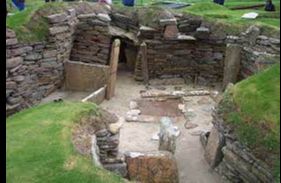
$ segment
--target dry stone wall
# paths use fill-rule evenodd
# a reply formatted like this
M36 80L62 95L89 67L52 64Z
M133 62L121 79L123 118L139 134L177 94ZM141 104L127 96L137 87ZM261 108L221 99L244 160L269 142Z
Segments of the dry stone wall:
M19 43L14 32L10 29L6 29L6 111L8 115L37 103L44 97L45 97L58 88L62 86L64 78L64 68L63 64L69 57L72 46L72 35L75 30L75 25L77 21L74 8L64 12L65 13L52 15L47 17L49 24L49 35L46 42L29 43L27 44Z
M239 142L231 127L226 126L221 114L220 114L216 108L213 112L213 122L214 126L209 135L201 134L201 141L205 149L205 157L208 162L223 178L224 182L258 182L269 183L274 182L273 176L268 165L266 163L255 157L251 150L244 145ZM205 136L207 139L204 140Z
M73 46L70 59L74 61L79 61L89 63L96 63L105 65L108 64L111 42L111 37L109 33L109 23L111 20L108 14L99 13L99 14L92 13L90 14L82 14L77 17L80 21L77 27L75 34L74 46Z
M189 15L172 14L164 10L159 17L155 17L152 24L144 26L141 19L143 15L139 11L129 13L112 10L108 7L102 7L97 3L94 8L77 7L46 17L49 23L49 35L46 42L22 44L18 42L15 33L7 28L6 45L7 66L6 71L6 107L9 114L36 103L56 89L62 86L64 81L64 62L69 59L75 61L105 65L109 63L111 44L114 38L118 38L127 45L124 52L126 55L129 68L135 67L135 78L142 78L142 68L140 49L140 44L145 42L147 46L147 67L149 78L170 77L183 77L187 80L199 84L209 84L222 81L225 58L225 50L226 44L237 44L243 47L241 54L241 63L239 75L240 80L247 77L269 65L273 64L276 57L280 57L280 40L262 35L258 27L251 27L245 32L238 36L229 36L220 28L204 21L200 18Z
M228 44L236 44L240 45L242 49L241 54L241 64L240 68L239 79L244 79L279 61L280 57L280 39L266 36L262 34L260 29L255 26L251 26L244 32L243 32L238 36L228 36L226 42Z

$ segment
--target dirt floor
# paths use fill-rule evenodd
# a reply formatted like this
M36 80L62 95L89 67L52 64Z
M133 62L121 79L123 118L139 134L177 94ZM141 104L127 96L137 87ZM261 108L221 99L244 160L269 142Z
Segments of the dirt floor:
M185 120L183 116L178 120L174 122L174 125L178 127L180 131L180 135L177 139L177 146L175 154L179 169L180 183L217 183L221 182L219 177L216 173L211 171L207 163L204 158L203 148L200 143L199 138L200 132L210 130L212 126L211 121L211 110L215 103L209 96L199 96L195 97L184 97L184 102L188 111L190 122L199 125L195 128L189 129L184 128ZM100 105L105 109L116 114L123 125L120 131L120 143L119 148L120 152L131 151L149 151L158 150L158 141L151 138L159 132L159 123L148 123L126 122L125 119L126 114L129 110L129 105L130 101L140 99L140 90L146 90L147 88L143 85L134 81L132 73L118 73L115 95L110 101L105 101ZM168 85L170 86L161 86L161 89L165 89L167 91L174 90L175 86ZM182 85L178 87L185 89L193 89L192 86ZM159 88L159 84L158 86L151 86L150 89ZM177 105L173 102L173 108ZM147 113L148 111L143 110Z

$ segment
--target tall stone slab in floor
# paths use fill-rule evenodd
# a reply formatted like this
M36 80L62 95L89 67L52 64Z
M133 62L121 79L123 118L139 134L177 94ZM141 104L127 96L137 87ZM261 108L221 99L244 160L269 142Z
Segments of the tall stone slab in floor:
M228 44L226 48L226 52L225 56L224 67L223 86L224 90L229 83L235 83L237 80L238 75L240 70L241 54L241 46L240 46L236 44Z
M172 124L172 123L171 119L167 117L162 117L160 121L160 126L159 143L159 150L168 151L174 154L176 149L176 133Z
M143 42L140 46L141 55L142 69L142 73L145 85L146 84L148 84L149 77L148 72L147 54L147 46L145 42Z
M107 84L106 99L108 100L114 96L115 88L117 73L118 62L119 58L120 46L120 41L119 39L115 39L112 45L110 59L110 63L109 61L110 67L110 72Z
M215 168L221 161L223 157L222 148L225 144L225 140L224 138L215 127L213 127L210 133L205 150L205 155L204 153L205 158L212 168Z
M95 91L105 86L107 81L109 70L109 66L98 64L92 64L74 61L67 61L64 63L65 71L65 87L67 90L78 91Z

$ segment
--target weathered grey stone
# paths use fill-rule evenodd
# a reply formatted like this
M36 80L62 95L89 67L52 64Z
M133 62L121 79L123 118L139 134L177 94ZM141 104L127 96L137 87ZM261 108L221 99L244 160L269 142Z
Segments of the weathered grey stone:
M178 29L176 25L167 25L165 28L164 34L164 38L169 39L174 39L178 38L178 33L179 33Z
M257 39L260 34L261 31L260 30L257 26L253 25L251 26L247 29L245 33L246 37L246 38L249 42L250 45L254 45L255 44Z
M69 30L68 26L55 26L57 27L53 27L49 28L49 31L51 35L54 35L60 33L65 32Z
M107 164L103 165L104 168L119 175L123 177L126 177L128 172L127 171L127 164L125 163L117 163L115 164Z
M20 75L13 77L14 81L19 82L20 82L24 81L25 77L21 75Z
M6 27L6 38L15 38L16 36L15 32L10 29L7 29Z
M7 82L6 80L6 90L9 89L16 89L17 85L16 82L10 81Z
M6 62L6 69L10 69L16 67L21 64L23 63L23 61L22 57L12 57L14 58L7 59Z
M36 52L32 52L28 54L23 58L26 60L38 61L38 60L42 58L42 54Z
M107 82L107 79L109 71L109 66L106 66L98 64L89 64L80 62L76 62L68 61L66 62L65 63L65 76L65 84L67 89L79 91L94 91L99 89L100 88L105 86Z
M197 40L196 39L195 37L187 35L178 35L177 39L180 40L193 41Z
M97 18L102 21L106 22L110 22L111 20L111 19L108 14L99 13L98 15L97 13Z
M65 13L61 13L59 14L55 14L48 16L47 17L48 21L51 23L57 23L64 22L66 20L67 16L67 14Z
M11 39L6 39L6 45L9 46L14 45L18 43L18 40L15 38Z
M95 135L92 135L91 138L91 150L92 158L94 162L95 166L101 167L101 165L98 154L99 154L99 149L97 145L97 140Z
M161 19L160 18L159 23L161 26L170 25L177 25L177 21L176 18L171 18L169 19Z
M217 129L214 127L213 127L210 133L207 144L205 150L205 154L204 154L207 161L210 165L213 169L214 168L219 164L222 159L223 155L221 150L225 143L225 140L223 135L219 133Z
M78 17L76 18L80 19L84 19L95 18L96 16L96 14L94 13L90 13L88 14L82 14L78 15Z
M57 50L47 50L43 52L43 57L46 58L55 57L57 54Z
M176 132L174 129L174 125L173 127L172 122L170 118L166 117L162 117L160 121L160 125L159 142L159 148L157 149L162 150L169 151L174 154L176 149Z
M196 29L195 37L201 39L207 39L209 37L210 33L210 32L209 28L204 27L200 27Z
M237 81L239 72L240 71L241 53L242 48L238 45L232 44L228 44L226 48L226 54L224 64L224 69L223 84L223 88L225 88L228 84L229 83L234 83Z
M210 134L210 132L204 132L200 134L200 141L204 149L206 148L208 140L208 138Z

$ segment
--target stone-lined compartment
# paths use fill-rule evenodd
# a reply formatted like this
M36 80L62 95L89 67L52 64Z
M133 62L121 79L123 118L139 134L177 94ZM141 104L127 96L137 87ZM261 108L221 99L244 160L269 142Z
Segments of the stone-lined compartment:
M222 81L226 44L237 44L242 47L241 56L240 80L262 69L266 66L274 63L273 58L279 57L280 47L280 40L262 35L260 29L256 27L251 27L239 36L231 36L222 31L218 31L216 27L199 18L188 15L179 15L167 14L167 17L163 16L154 22L154 27L147 27L142 25L138 18L137 13L130 14L109 9L105 7L84 14L79 8L75 7L62 13L48 16L49 24L49 36L46 42L25 44L19 43L14 32L6 28L6 109L7 115L38 103L42 99L58 88L63 87L65 82L65 73L64 63L68 60L104 65L108 65L111 45L114 38L119 38L128 45L133 45L134 49L124 48L125 55L128 67L135 70L136 78L142 78L141 57L138 46L144 41L147 46L147 63L149 78L172 76L177 77L182 77L189 81L199 84L211 84Z

